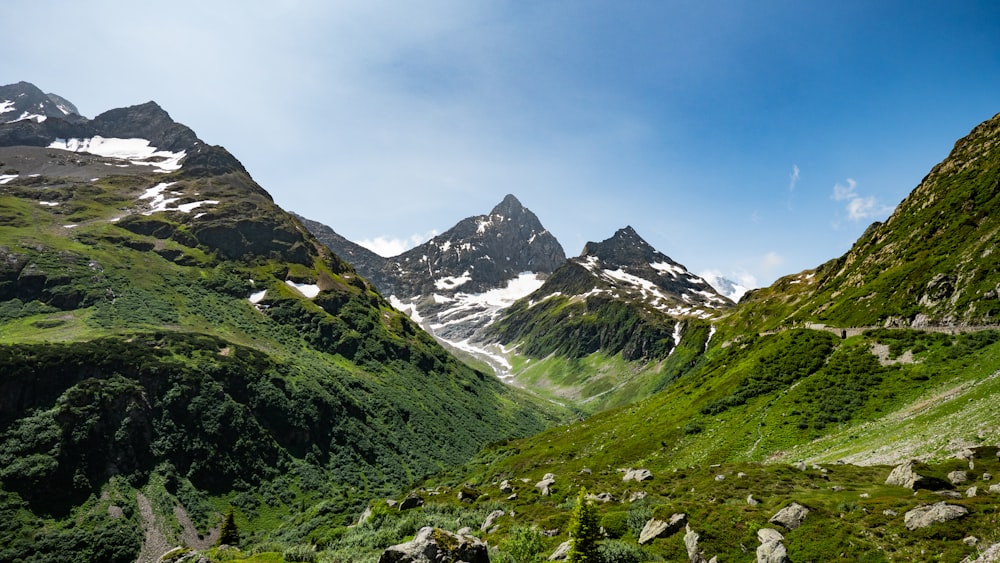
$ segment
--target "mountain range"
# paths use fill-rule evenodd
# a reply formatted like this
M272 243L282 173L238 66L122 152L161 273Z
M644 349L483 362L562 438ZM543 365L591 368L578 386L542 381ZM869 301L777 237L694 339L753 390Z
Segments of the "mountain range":
M489 561L541 561L571 542L568 532L588 498L600 526L598 561L710 560L821 561L970 560L994 549L1000 379L996 247L1000 165L1000 114L971 130L884 222L872 225L845 255L748 293L735 303L625 227L568 260L558 242L514 196L400 256L383 258L337 235L333 229L283 211L225 148L208 145L152 102L82 118L68 101L23 82L0 88L0 551L0 561L395 561L403 542L434 540L439 557L456 559L458 546L481 541ZM236 547L212 547L223 530Z

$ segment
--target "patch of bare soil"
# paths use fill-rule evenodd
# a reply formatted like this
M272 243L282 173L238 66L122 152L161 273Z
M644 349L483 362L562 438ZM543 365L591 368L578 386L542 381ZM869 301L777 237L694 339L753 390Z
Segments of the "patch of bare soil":
M221 528L221 524L209 530L207 535L200 534L194 525L186 511L182 506L176 505L173 509L174 515L182 527L182 543L186 546L198 550L204 550L213 547L220 536Z

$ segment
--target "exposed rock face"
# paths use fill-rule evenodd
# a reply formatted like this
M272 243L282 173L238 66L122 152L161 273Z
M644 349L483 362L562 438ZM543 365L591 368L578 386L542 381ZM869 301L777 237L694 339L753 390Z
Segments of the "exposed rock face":
M932 505L926 505L915 508L909 511L904 514L904 525L910 530L914 530L926 527L936 523L944 522L956 519L965 516L969 510L962 506L946 504L945 502L939 502Z
M966 471L953 471L948 473L947 477L950 482L954 485L962 484L968 481L968 475Z
M559 545L556 549L547 559L551 561L561 560L565 560L568 554L571 544L572 543L568 540Z
M795 502L782 509L771 518L769 522L779 524L790 530L794 530L800 526L809 512L808 508Z
M910 461L899 465L894 468L886 479L885 485L900 486L913 490L915 490L917 486L924 478L913 471L914 462Z
M400 511L409 510L424 505L424 499L418 495L410 495L401 502L398 507Z
M705 559L699 547L698 543L700 536L698 533L691 529L690 525L685 525L685 529L686 531L683 539L690 563L705 563Z
M544 496L548 496L550 494L552 485L555 483L555 475L550 473L546 473L543 479L535 484L535 487L539 489L543 497Z
M387 548L378 559L379 563L441 563L459 561L463 561L467 563L489 563L487 545L477 538L470 536L462 536L437 528L425 527L419 530L414 540Z

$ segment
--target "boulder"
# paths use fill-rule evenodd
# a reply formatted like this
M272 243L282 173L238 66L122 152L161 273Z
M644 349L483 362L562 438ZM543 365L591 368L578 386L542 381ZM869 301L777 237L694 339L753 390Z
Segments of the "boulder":
M623 482L627 482L633 480L637 482L641 482L652 478L652 473L647 469L627 469L623 478Z
M437 563L445 561L463 561L467 563L489 563L487 544L475 537L458 535L439 528L423 527L416 535L413 540L387 548L378 559L378 563Z
M988 492L991 494L1000 494L1000 484L994 484L989 487Z
M953 471L948 473L947 477L950 482L954 485L958 485L964 483L968 481L968 476L966 471Z
M679 531L681 527L686 525L687 521L686 515L682 513L674 513L668 521L665 521L652 518L647 522L641 532L638 541L639 545L643 545L650 542L657 537L662 537L671 535Z
M760 502L754 498L752 494L748 494L746 501L749 506L757 506Z
M467 485L460 488L457 494L457 499L462 502L467 503L471 503L475 501L480 495L479 491Z
M790 530L794 530L800 526L809 512L808 508L800 504L794 502L782 509L771 518L769 522L779 524Z
M969 512L965 507L938 502L932 505L926 505L920 506L909 511L904 514L904 525L911 531L929 526L933 524L953 520L964 516Z
M885 482L886 485L897 486L901 486L913 490L915 490L920 481L925 478L914 472L913 467L914 461L909 461L895 467L890 473Z
M555 477L552 473L547 473L543 478L543 479L535 484L535 487L539 489L542 496L547 496L551 494L551 488L555 481Z
M790 563L786 548L780 541L769 541L759 545L756 551L757 563Z
M978 492L978 487L974 486L967 488L965 495L969 498L976 497Z
M424 503L424 499L418 495L413 494L409 496L400 503L398 509L401 511L413 509L423 505Z
M551 561L560 560L565 560L567 556L570 546L570 541L568 540L559 545L555 551L547 559Z
M509 494L513 492L513 488L509 481L510 480L503 480L500 485L500 492L504 494Z
M502 510L495 510L488 515L481 526L480 531L485 532L491 528L497 519L506 513Z
M770 541L781 542L784 538L782 534L777 530L770 528L762 528L758 530L757 535L758 541L763 544Z

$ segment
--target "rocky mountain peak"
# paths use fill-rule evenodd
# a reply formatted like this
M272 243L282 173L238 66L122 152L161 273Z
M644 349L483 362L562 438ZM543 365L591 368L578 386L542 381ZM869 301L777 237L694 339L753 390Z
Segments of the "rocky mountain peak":
M516 217L531 212L527 210L515 196L511 194L507 194L502 201L493 208L490 213L491 216L499 215L507 217Z
M11 85L0 86L0 123L8 123L22 121L33 121L39 123L51 117L69 121L84 120L75 106L63 97L53 94L47 94L33 84L22 81Z

